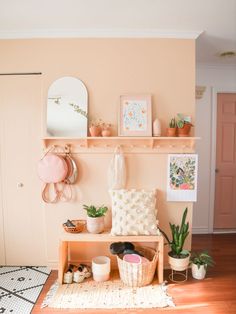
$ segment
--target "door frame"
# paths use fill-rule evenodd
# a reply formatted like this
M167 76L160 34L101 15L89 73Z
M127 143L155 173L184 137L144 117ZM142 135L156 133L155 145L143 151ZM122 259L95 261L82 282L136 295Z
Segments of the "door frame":
M212 87L211 90L211 144L211 155L210 162L211 160L210 169L210 191L209 210L208 229L208 233L213 233L214 229L214 219L215 187L215 180L216 158L216 141L217 135L216 137L217 129L217 94L220 93L236 93L236 88L226 87Z

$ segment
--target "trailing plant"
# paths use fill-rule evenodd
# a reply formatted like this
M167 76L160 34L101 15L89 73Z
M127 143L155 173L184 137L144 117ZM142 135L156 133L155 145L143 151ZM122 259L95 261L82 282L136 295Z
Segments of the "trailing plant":
M175 118L172 118L169 124L169 128L176 128L176 122Z
M187 237L189 233L189 222L185 223L188 209L187 206L182 217L181 226L170 223L169 223L171 230L172 236L172 240L169 239L169 238L164 231L160 230L166 239L171 249L169 253L170 256L176 258L184 258L188 256L189 255L189 251L183 249L184 244Z
M100 217L105 215L108 209L107 207L103 205L99 207L95 207L94 205L87 206L89 205L83 205L83 208L87 211L87 215L90 217L97 218L95 217Z
M204 251L200 252L192 252L191 254L190 261L192 264L196 264L198 266L198 270L202 264L203 265L206 270L207 266L209 266L213 267L215 265L215 261L213 260L212 255L211 257L207 251Z

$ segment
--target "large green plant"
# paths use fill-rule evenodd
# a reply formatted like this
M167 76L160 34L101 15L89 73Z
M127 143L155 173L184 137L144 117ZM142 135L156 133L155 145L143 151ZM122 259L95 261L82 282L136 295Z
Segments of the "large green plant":
M89 205L83 205L83 208L87 211L87 215L94 218L104 216L108 209L108 208L102 205L103 206L97 207L96 207L93 205L87 206Z
M183 249L185 241L189 233L189 222L186 223L186 218L188 210L187 206L183 214L181 224L180 226L175 224L169 223L171 230L172 236L172 240L169 239L165 232L161 230L161 231L166 239L171 248L171 252L169 252L169 255L175 258L181 258L185 257L189 255L189 251Z

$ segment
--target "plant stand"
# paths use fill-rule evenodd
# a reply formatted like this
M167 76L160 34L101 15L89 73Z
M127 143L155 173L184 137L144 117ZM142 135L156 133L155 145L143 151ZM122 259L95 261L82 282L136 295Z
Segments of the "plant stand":
M182 271L178 271L171 269L171 273L169 274L169 278L172 282L179 283L185 282L188 278L188 267L186 270Z

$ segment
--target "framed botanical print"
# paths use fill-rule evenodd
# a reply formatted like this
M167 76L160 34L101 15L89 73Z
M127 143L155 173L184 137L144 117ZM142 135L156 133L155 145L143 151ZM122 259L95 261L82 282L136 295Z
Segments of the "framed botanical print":
M118 131L118 136L152 136L152 114L151 95L121 95L120 98L119 112Z
M168 163L167 186L167 201L185 201L196 202L197 198L197 185L198 163L198 154L169 154L168 157Z

